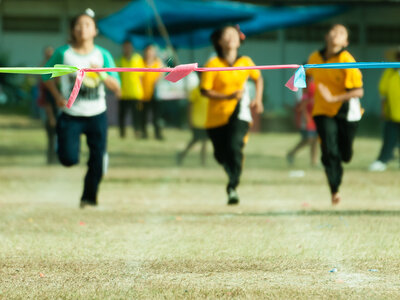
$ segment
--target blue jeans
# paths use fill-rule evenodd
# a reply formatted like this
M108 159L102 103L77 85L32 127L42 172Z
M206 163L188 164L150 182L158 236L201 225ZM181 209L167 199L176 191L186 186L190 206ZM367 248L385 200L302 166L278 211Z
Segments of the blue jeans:
M84 180L84 190L81 198L96 205L99 185L103 174L103 159L106 151L107 135L107 120L106 113L104 112L98 115L89 117L78 117L72 116L62 113L59 118L57 124L58 145L57 150L58 156L62 165L69 167L79 163L80 151L80 138L81 134L86 135L86 139L89 150L88 170Z

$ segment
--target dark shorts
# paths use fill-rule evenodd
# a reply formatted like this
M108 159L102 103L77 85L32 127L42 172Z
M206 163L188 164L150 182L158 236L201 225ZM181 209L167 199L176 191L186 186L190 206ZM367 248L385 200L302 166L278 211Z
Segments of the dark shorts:
M300 131L302 139L314 139L318 137L317 131L301 129Z
M208 138L207 130L206 129L194 128L193 126L192 131L194 141L195 140L207 140Z

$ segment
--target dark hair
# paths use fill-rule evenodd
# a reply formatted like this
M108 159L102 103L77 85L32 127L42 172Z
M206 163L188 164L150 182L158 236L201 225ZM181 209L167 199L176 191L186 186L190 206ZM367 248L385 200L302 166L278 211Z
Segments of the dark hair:
M82 16L86 16L92 19L95 25L96 29L97 29L97 25L95 20L94 17L91 16L86 13L82 13L74 17L70 22L70 34L69 43L73 44L76 43L76 39L74 35L74 29L78 21Z
M210 39L216 52L217 52L218 57L223 58L223 54L221 44L220 46L219 42L222 36L226 29L231 28L235 29L238 33L240 41L241 41L240 35L241 33L236 26L229 25L215 30L211 35Z

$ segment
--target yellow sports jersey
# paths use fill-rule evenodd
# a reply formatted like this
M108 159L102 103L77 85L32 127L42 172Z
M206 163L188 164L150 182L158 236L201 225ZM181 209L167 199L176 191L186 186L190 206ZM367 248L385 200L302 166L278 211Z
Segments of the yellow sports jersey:
M382 97L384 97L386 100L384 104L384 113L387 118L392 121L396 122L400 122L400 74L398 69L388 69L384 71L384 72L379 83L379 91Z
M249 77L256 81L261 76L261 72L258 70L240 70L238 71L208 72L203 72L201 75L201 79L200 88L207 90L214 90L220 93L228 95L243 89L245 84ZM229 122L229 117L231 116L235 109L239 99L209 99L208 111L206 124L206 128L213 128L225 125ZM220 57L214 57L209 60L205 66L206 67L229 67L228 63ZM236 60L233 67L248 66L254 66L254 62L247 56L242 56Z
M313 116L322 115L332 117L337 114L343 102L338 102L330 103L325 100L319 92L318 85L320 83L324 84L330 91L334 95L344 94L347 90L355 88L360 88L363 86L361 70L357 69L308 69L306 73L313 77L316 87L314 101ZM344 50L327 60L325 60L319 51L312 53L309 59L308 64L336 63L355 62L355 60L351 54L348 51Z
M202 96L201 92L200 91L200 87L196 87L198 88L193 89L190 94L189 96L189 100L191 103L190 119L191 125L195 128L197 128L204 129L206 124L207 118L207 114L209 99L206 97Z
M143 89L142 82L143 72L122 72L118 74L120 74L121 82L121 100L131 100L133 99L138 100L143 100ZM128 68L144 68L144 63L142 57L138 53L134 53L130 59L128 60L124 57L121 58L118 64L119 67Z
M161 75L161 73L155 72L145 72L142 79L143 85L143 101L150 101L152 98L154 93L155 85L158 79ZM162 64L161 60L157 59L152 65L146 65L146 63L144 63L146 68L161 68Z

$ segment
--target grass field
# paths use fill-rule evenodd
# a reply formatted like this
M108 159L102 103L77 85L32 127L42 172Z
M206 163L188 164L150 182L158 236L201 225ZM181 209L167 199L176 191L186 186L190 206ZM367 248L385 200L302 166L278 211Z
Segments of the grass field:
M82 210L78 208L85 168L86 145L79 166L70 169L45 165L45 135L39 124L19 117L1 116L0 121L0 299L195 299L199 298L246 299L276 298L287 299L311 298L326 299L400 299L400 185L398 163L393 163L385 173L367 173L367 166L378 154L380 140L361 138L356 139L354 160L346 169L342 191L343 201L339 207L332 208L323 168L309 169L308 150L300 153L294 169L287 167L284 157L286 151L299 139L297 134L253 134L247 147L245 167L240 188L241 204L237 207L227 207L224 188L226 179L222 170L212 159L210 146L207 167L200 167L197 147L189 156L181 168L175 166L175 153L184 146L190 135L187 131L167 130L165 142L118 139L116 128L111 128L109 134L110 169L101 186L99 207ZM304 170L304 177L293 177L293 170Z

